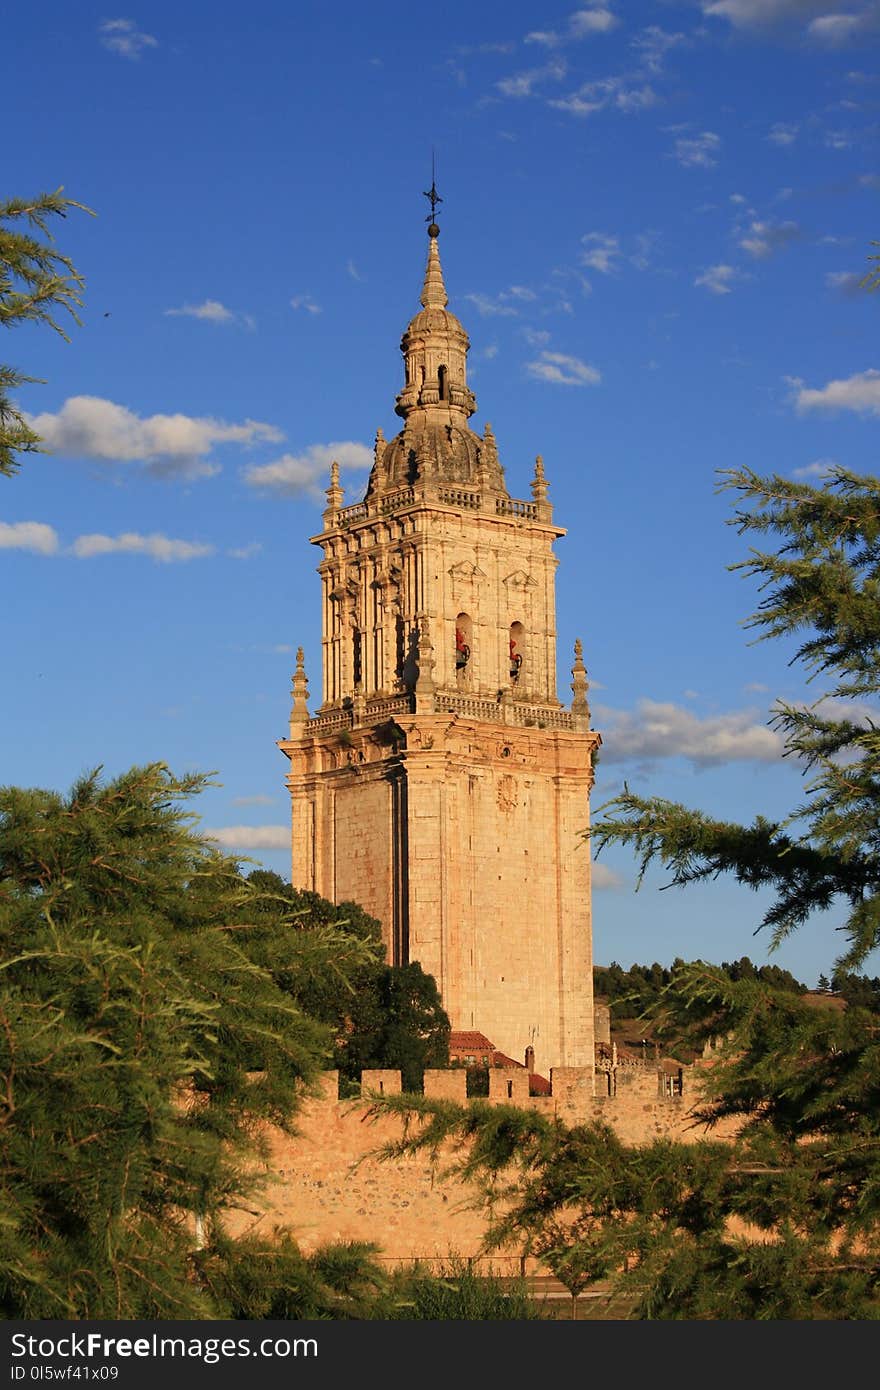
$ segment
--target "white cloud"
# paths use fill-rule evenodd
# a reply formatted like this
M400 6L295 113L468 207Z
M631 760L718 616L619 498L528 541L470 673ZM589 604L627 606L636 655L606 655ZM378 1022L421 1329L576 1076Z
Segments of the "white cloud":
M717 163L717 156L720 151L721 141L718 135L710 131L705 131L695 136L681 136L675 141L674 156L683 167L692 167L711 168Z
M806 388L799 379L790 379L790 383L795 389L795 405L799 412L816 409L825 410L849 410L862 414L880 415L880 370L870 369L847 378L832 380L821 388Z
M623 886L623 880L619 874L607 867L604 863L593 861L591 868L591 875L592 887L597 890L614 890Z
M232 805L254 805L258 804L263 805L273 804L277 798L264 794L253 794L244 796L232 797Z
M572 35L577 38L596 33L602 33L607 32L619 22L615 15L605 6L601 4L594 4L589 8L582 8L570 16L569 24Z
M533 31L527 34L524 41L527 44L536 44L549 48L556 47L569 42L577 41L596 34L607 33L619 23L618 19L606 5L597 0L588 8L583 8L569 15L568 26L561 30L549 30Z
M861 273L845 271L826 272L825 281L826 286L833 291L845 297L852 298L860 297L862 293L860 286L864 277Z
M351 258L347 263L347 272L351 278L360 283L364 278Z
M109 554L140 554L145 555L160 563L171 563L206 557L214 554L214 547L210 545L173 539L159 533L144 535L132 531L113 537L98 533L83 535L75 540L71 548L76 557L82 559Z
M780 146L788 146L794 143L799 131L799 124L793 123L776 122L772 127L767 136L767 140Z
M805 20L811 15L834 7L836 0L701 0L703 13L709 16L727 19L736 27L766 26L788 20Z
M765 259L800 236L800 229L797 223L790 221L775 223L757 220L753 220L747 230L747 234L739 240L739 246L755 259Z
M686 758L699 768L739 761L774 762L782 756L784 744L780 735L758 721L756 710L743 710L702 718L680 705L641 699L635 712L621 711L603 707L596 707L597 722L603 733L602 762L612 763L635 759Z
M554 108L562 110L574 116L585 117L603 109L607 103L603 100L599 101L589 101L574 93L571 97L550 100L549 105Z
M549 106L583 118L612 105L627 115L655 105L659 101L651 86L633 86L629 78L612 75L583 84L567 97L549 100Z
M222 302L207 298L203 303L197 305L185 304L179 307L164 310L165 316L180 317L189 317L216 325L240 322L249 327L254 327L254 321L250 315L239 315L225 306Z
M225 848L238 850L283 849L289 850L291 845L291 830L289 825L239 826L218 828L207 828L201 831L202 836L213 840Z
M135 21L127 18L117 18L104 21L99 25L98 32L102 44L110 51L127 58L137 60L145 49L157 47L159 42L155 37L138 29Z
M730 201L736 204L744 204L748 201L744 194L737 193L730 194Z
M646 68L653 73L661 71L665 57L670 50L679 45L688 41L686 34L679 32L670 33L655 25L650 25L632 39L630 46L638 52Z
M317 315L322 313L322 308L309 294L293 296L290 300L290 305L295 311L303 310L312 315Z
M301 455L285 454L268 464L248 466L243 477L248 485L274 494L290 496L306 493L321 500L323 493L321 484L326 478L332 461L337 461L342 469L366 469L372 466L374 456L372 449L357 441L339 441L326 444L313 444Z
M852 41L866 30L877 26L877 13L872 5L865 10L857 13L827 14L818 17L809 24L807 31L810 37L822 43L834 46Z
M616 263L621 254L618 237L599 232L592 232L582 236L581 240L586 248L580 258L582 264L602 274L611 274L617 267Z
M50 555L56 552L59 544L57 532L47 524L31 521L24 521L12 523L0 522L0 549L12 549L25 550L44 555Z
M244 546L229 549L226 553L231 558L242 560L246 560L261 552L263 548L261 543L257 542L252 542Z
M219 466L206 461L214 446L229 443L249 445L259 441L278 442L284 437L281 431L266 423L248 420L241 424L232 424L209 417L192 417L179 413L171 415L159 414L142 418L124 406L99 397L78 396L69 398L59 412L28 416L28 422L54 453L115 462L144 462L153 475L192 478L216 473Z
M693 282L695 286L704 288L716 295L722 295L730 293L734 284L738 281L746 278L742 272L736 268L726 264L719 264L705 269Z
M818 459L804 466L792 470L792 476L799 479L827 477L832 469L838 466L837 460L828 457Z
M600 372L577 357L545 350L540 355L540 359L526 363L526 371L535 378L549 383L581 386L598 384L601 380Z
M515 316L518 312L511 304L502 302L500 297L493 299L489 296L480 292L465 294L463 298L473 304L482 316Z
M518 99L531 96L536 86L547 81L559 81L563 79L567 70L565 64L560 60L554 60L541 67L515 74L496 83L496 87L503 95Z

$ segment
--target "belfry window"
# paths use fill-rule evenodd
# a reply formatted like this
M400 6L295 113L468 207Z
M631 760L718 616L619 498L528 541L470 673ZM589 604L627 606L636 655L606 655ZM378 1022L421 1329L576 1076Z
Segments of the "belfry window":
M515 622L510 625L509 634L509 670L511 682L515 685L518 681L524 658L524 628L520 622Z
M448 400L447 368L444 364L438 367L438 379L439 397L440 401Z
M454 660L456 676L459 681L464 677L467 672L472 652L472 620L467 613L462 612L458 614L455 620L455 637Z

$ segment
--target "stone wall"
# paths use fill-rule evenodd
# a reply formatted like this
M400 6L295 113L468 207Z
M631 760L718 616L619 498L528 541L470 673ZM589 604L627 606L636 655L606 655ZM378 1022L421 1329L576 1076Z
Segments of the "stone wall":
M486 1219L475 1206L476 1189L442 1175L443 1163L456 1156L450 1148L436 1170L425 1155L379 1157L377 1151L401 1138L403 1123L399 1117L371 1115L369 1096L398 1094L402 1088L399 1071L373 1071L363 1073L361 1100L338 1100L338 1073L325 1074L322 1096L305 1102L294 1138L272 1131L269 1177L260 1201L249 1210L232 1212L228 1225L233 1235L252 1230L262 1235L281 1225L290 1227L305 1252L330 1241L367 1241L379 1244L381 1258L391 1264L420 1260L438 1265L451 1256L478 1260ZM570 1125L600 1118L610 1124L624 1142L639 1143L662 1137L695 1139L690 1112L696 1098L699 1070L685 1069L684 1093L669 1095L665 1075L655 1068L633 1066L617 1070L615 1095L593 1095L593 1077L589 1069L559 1068L551 1073L552 1095L529 1097L527 1072L521 1068L490 1068L490 1103L516 1104L561 1119ZM466 1103L464 1069L425 1072L425 1095ZM494 1257L490 1266L503 1272L519 1271L519 1252L512 1250ZM728 1137L731 1127L723 1134L714 1129L712 1138Z

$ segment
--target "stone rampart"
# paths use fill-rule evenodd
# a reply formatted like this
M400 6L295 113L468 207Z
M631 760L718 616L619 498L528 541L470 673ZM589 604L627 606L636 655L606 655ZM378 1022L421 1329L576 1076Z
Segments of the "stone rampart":
M378 1151L400 1139L404 1129L401 1117L373 1112L370 1098L401 1093L401 1077L398 1071L364 1071L361 1099L339 1100L337 1072L325 1073L321 1095L306 1101L297 1119L297 1136L271 1131L269 1173L262 1195L250 1210L232 1212L227 1226L234 1235L253 1230L264 1236L280 1225L290 1228L305 1252L331 1241L368 1241L378 1244L380 1257L391 1264L420 1260L437 1266L452 1257L478 1260L486 1219L476 1205L477 1189L442 1173L456 1152L449 1147L438 1166L423 1154L381 1158ZM562 1119L568 1126L600 1119L608 1123L625 1143L642 1143L659 1137L696 1139L691 1113L699 1072L685 1067L682 1088L670 1088L665 1072L652 1066L617 1068L610 1094L607 1074L594 1073L581 1067L551 1070L551 1095L528 1095L528 1072L521 1068L490 1068L488 1104L513 1104ZM426 1071L424 1078L424 1095L467 1103L465 1070ZM493 1257L492 1268L513 1273L520 1268L518 1251Z

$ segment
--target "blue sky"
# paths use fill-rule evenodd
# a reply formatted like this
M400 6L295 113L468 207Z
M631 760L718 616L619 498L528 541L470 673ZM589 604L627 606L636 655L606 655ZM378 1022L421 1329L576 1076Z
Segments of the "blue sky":
M734 819L786 814L803 790L766 722L774 698L816 698L782 644L751 646L741 623L758 601L751 583L725 569L744 554L715 471L745 465L809 479L834 460L858 472L876 472L878 302L855 288L879 235L880 5L870 0L661 0L645 3L317 4L144 3L132 11L46 1L5 16L5 197L61 186L98 215L70 214L57 236L88 280L82 326L67 345L44 329L21 329L3 339L1 359L46 380L18 396L52 449L0 485L0 565L5 576L2 781L62 788L99 763L109 775L150 759L218 775L198 804L205 825L231 850L288 874L286 764L274 741L285 734L294 648L304 645L314 708L319 702L319 589L314 546L329 458L340 458L347 503L361 497L376 427L395 433L400 334L417 307L426 249L424 198L436 150L444 270L451 306L469 329L477 428L491 420L512 495L526 498L535 455L542 453L557 521L569 531L558 545L559 690L568 699L573 641L581 636L603 748L593 807L628 784ZM634 864L620 851L600 858L594 902L596 960L769 959L755 895L726 883L660 893L657 873L634 895ZM804 928L771 958L812 984L840 950L835 913Z

